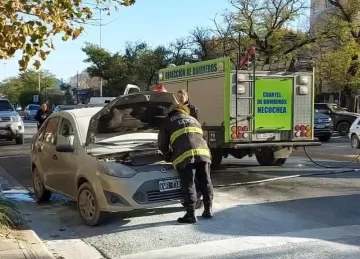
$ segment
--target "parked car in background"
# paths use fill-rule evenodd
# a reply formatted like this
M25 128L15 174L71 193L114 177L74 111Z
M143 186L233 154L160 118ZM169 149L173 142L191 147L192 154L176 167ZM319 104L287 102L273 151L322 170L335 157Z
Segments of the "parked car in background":
M315 109L319 112L327 115L331 117L334 126L334 130L338 132L340 136L346 136L349 132L351 126L354 121L358 118L360 114L356 113L352 113L347 111L341 107L337 104L333 103L315 103Z
M1 139L5 139L9 141L11 141L15 139L16 144L20 145L25 143L24 142L24 123L19 114L13 106L7 99L1 98L0 99L0 137Z
M322 142L328 142L331 138L333 130L333 124L332 119L328 115L320 113L316 111L315 113L314 120L314 137L316 137Z
M51 192L57 192L65 195L77 202L78 211L85 224L94 226L100 224L108 212L130 211L136 209L143 209L177 203L182 199L181 184L178 174L171 164L163 161L163 156L159 154L156 142L159 128L170 106L177 103L176 97L172 93L145 92L126 96L117 97L114 101L104 107L68 110L52 113L32 139L30 152L32 173L36 198L40 201L50 200Z
M351 126L350 129L348 136L351 141L351 146L352 148L359 149L360 147L360 139L359 141L360 135L360 117L358 117Z
M27 105L24 111L24 119L26 120L35 119L36 114L39 109L40 109L40 105L36 104L30 104L28 105Z

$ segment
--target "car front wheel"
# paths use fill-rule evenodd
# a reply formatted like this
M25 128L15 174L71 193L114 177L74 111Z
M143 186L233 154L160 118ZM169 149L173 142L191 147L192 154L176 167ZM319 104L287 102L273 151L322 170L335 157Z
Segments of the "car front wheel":
M15 140L16 144L19 145L23 145L24 143L24 137L25 136L21 135L15 138Z
M359 149L360 145L360 141L357 135L355 134L354 133L351 137L351 147L355 149Z
M39 171L37 168L34 168L33 171L33 176L32 174L33 179L34 193L36 198L38 202L44 202L49 201L51 197L51 193L50 191L46 189Z
M347 122L342 122L338 125L337 130L340 136L345 136L349 133L350 127L351 125Z
M331 134L327 135L320 136L318 137L319 141L323 142L327 142L330 141L331 137Z
M96 197L95 193L92 187L89 183L85 183L80 186L80 187L78 191L77 200L77 205L79 213L84 223L89 226L97 226L101 224L105 219L106 215L106 213L102 211L100 211L98 203Z

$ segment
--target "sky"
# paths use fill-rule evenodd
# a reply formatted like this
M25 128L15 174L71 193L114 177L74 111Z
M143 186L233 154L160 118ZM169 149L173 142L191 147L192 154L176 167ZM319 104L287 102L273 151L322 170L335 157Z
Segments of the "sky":
M152 0L137 0L135 5L131 7L122 8L117 12L113 12L110 17L106 17L103 13L102 17L107 25L102 26L101 41L103 47L114 53L123 50L127 41L145 41L151 46L156 46L162 44L166 44L176 39L187 35L195 26L213 26L212 20L217 13L220 21L220 13L230 7L227 0ZM64 42L59 37L54 40L55 48L46 61L42 63L42 69L50 70L57 78L66 80L77 73L82 71L89 65L83 62L85 56L81 49L87 42L98 44L100 43L100 26L87 26L85 31L77 40ZM18 61L21 56L19 52L13 59L0 62L0 81L8 77L15 76L19 73L18 68Z

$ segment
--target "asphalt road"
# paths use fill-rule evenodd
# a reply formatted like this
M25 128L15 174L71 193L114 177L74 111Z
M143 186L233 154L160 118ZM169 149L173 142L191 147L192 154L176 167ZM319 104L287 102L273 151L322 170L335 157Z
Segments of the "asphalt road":
M77 256L76 249L61 249L63 242L76 244L79 237L102 253L101 258L150 258L287 258L313 259L332 258L358 258L360 253L360 209L358 205L360 196L360 181L359 172L335 173L329 169L325 169L315 166L304 157L291 157L283 167L259 167L253 158L238 160L231 158L225 159L223 168L212 174L214 185L219 186L238 182L239 186L216 188L214 204L215 218L211 220L203 220L200 216L197 225L178 225L175 220L183 214L183 208L178 205L113 215L107 224L96 228L87 227L82 224L77 214L75 205L58 195L48 204L38 205L30 199L17 194L12 197L20 207L26 208L28 217L33 227L50 249L67 259L81 259ZM27 156L29 145L19 146L2 143L0 147L0 166L24 186L31 189L32 185L30 175L29 160ZM321 161L324 165L341 166L346 162ZM273 181L251 185L240 185L247 182L273 179ZM335 140L340 144L337 152L342 152L346 145L343 139ZM301 177L278 180L275 178L301 174ZM331 141L325 149L338 145ZM357 163L350 166L355 169L359 167Z

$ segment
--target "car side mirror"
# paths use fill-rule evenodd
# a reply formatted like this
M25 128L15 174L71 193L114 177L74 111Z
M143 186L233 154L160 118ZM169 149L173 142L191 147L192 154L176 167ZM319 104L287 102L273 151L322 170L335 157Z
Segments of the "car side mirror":
M74 150L74 146L68 143L63 143L65 144L60 144L56 145L56 152L67 153L72 153Z

